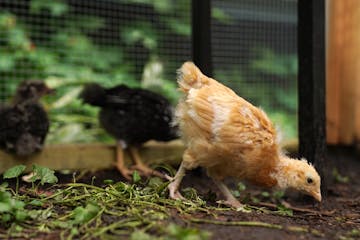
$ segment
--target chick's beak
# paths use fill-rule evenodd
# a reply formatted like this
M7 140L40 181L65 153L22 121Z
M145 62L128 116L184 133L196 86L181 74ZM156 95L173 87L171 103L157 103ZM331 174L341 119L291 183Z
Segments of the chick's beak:
M312 192L311 195L313 197L319 202L321 202L322 199L321 192Z

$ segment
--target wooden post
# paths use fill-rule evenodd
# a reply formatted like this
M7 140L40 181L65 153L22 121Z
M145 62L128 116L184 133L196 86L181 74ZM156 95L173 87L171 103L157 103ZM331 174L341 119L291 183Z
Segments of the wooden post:
M324 162L326 145L325 132L325 0L298 0L298 41L299 73L298 85L299 95L299 151L301 156L305 157L309 161L315 164L323 179L324 178L325 168Z
M192 0L192 58L194 62L204 74L208 76L212 76L212 64L211 41L211 5L210 0Z

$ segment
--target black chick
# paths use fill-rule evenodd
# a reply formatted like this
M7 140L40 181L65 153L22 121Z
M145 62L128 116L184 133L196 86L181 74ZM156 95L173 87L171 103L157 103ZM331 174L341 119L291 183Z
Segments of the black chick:
M42 149L43 144L49 128L49 120L45 111L39 102L39 98L54 91L47 87L46 84L39 80L29 80L23 82L18 86L12 103L7 105L0 105L0 147L5 150L20 156L28 156Z
M130 155L135 163L133 169L137 170L143 175L148 176L152 174L158 176L165 177L164 175L147 167L141 160L137 149L140 145L149 140L168 141L178 138L177 131L177 127L172 125L173 119L173 108L167 99L158 94L139 88L129 88L124 85L120 85L112 88L106 89L95 83L92 83L85 86L83 91L80 96L85 103L96 106L101 107L99 118L100 123L107 132L117 139L117 168L125 178L130 179L132 171L125 167L123 159L123 151L128 145Z

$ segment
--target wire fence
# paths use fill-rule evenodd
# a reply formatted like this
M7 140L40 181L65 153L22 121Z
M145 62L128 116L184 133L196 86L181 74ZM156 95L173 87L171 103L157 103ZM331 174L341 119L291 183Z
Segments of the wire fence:
M97 110L89 106L85 106L76 98L83 84L89 82L97 82L108 87L121 84L146 88L156 91L166 96L175 104L179 96L176 90L176 69L185 61L191 59L191 0L140 1L136 0L59 0L55 1L33 0L1 0L0 5L0 101L7 101L12 95L18 83L28 79L43 79L50 85L58 89L57 94L44 102L50 110L52 124L48 142L85 142L110 140L105 133L101 131L96 120ZM296 33L297 21L296 16L297 0L212 0L212 47L215 78L222 81L256 105L260 105L268 111L273 119L281 125L290 138L296 136L297 113L297 78Z
M212 41L214 74L216 78L221 79L243 97L249 100L254 104L265 109L282 130L285 138L295 138L297 134L297 17L297 0L292 0L212 0Z

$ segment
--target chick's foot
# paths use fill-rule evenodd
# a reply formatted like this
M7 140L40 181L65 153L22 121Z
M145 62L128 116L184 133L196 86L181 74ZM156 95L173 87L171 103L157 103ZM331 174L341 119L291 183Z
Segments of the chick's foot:
M185 199L181 194L178 189L178 184L175 183L177 182L173 182L168 185L169 193L170 198L177 200L185 200Z
M168 180L170 180L170 177L161 173L160 172L153 169L149 167L144 164L137 164L131 167L132 170L137 170L141 176L149 177L151 176L155 176Z
M129 181L133 180L132 179L132 176L134 171L130 169L127 168L127 167L116 165L117 168L123 177L127 179Z

